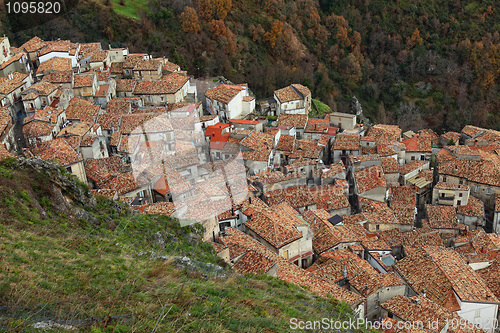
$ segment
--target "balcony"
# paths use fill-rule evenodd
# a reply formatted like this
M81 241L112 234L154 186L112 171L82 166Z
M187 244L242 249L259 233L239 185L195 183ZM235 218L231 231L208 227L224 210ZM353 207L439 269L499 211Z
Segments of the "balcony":
M438 200L438 204L447 205L453 205L454 203L454 197L439 197Z

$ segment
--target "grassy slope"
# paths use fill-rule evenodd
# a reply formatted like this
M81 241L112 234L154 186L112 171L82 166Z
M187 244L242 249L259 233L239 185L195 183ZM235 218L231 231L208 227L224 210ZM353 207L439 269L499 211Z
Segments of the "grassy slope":
M88 210L99 222L94 224L58 213L52 202L44 198L43 193L50 192L47 176L23 170L14 171L0 162L0 190L4 199L0 204L1 223L0 230L0 306L7 310L0 313L0 330L6 327L23 331L31 331L34 322L51 319L66 320L83 331L149 332L157 325L157 332L183 331L188 332L259 332L263 331L284 332L289 330L289 318L318 319L323 317L348 318L351 309L333 299L318 298L295 286L270 277L260 276L239 277L228 269L225 277L215 277L207 267L200 263L200 269L187 269L180 266L173 259L161 260L152 258L150 253L155 252L159 256L188 256L201 262L222 264L209 244L192 240L188 235L200 232L191 227L181 228L178 223L164 216L155 217L135 215L103 197L98 197L96 207ZM164 248L154 241L152 234L162 232L166 241ZM45 219L37 213L37 201L53 217Z
M124 0L125 4L123 7L120 3L120 0L110 0L113 4L113 10L117 13L126 17L136 19L140 19L140 13L146 9L149 1L147 0Z

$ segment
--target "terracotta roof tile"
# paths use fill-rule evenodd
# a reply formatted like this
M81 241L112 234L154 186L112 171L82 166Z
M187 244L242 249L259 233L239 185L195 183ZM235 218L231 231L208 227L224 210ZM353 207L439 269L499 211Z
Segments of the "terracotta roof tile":
M412 137L403 141L404 145L405 144L407 153L408 152L426 152L430 153L432 151L432 147L431 138L430 136L423 133L419 134Z
M15 73L12 73L13 77L13 79L5 78L0 78L0 93L4 94L5 95L11 93L11 92L25 84L24 80L29 76L26 74L22 74L17 72L13 72Z
M46 43L40 38L37 36L35 36L20 46L21 49L25 49L28 52L34 52L39 50L44 47L45 47Z
M56 84L72 83L73 81L73 76L74 74L72 69L68 70L54 72L44 75L43 80L43 81L47 81Z
M73 97L68 104L68 106L65 111L66 112L66 116L68 120L78 120L92 122L96 119L100 108L99 105L96 105L89 101L84 100L77 97Z
M22 131L25 138L35 138L52 135L51 134L54 129L55 125L45 122L36 120L30 122L26 124L24 124Z
M41 63L38 68L36 72L36 74L42 74L49 71L60 72L68 71L70 70L72 71L71 59L68 58L54 57L50 59Z
M38 54L39 57L49 53L52 52L66 52L71 55L74 55L78 46L75 44L65 40L58 40L56 41L46 41L45 43L45 47L40 50Z
M221 84L215 88L206 91L205 96L211 100L216 100L221 102L227 104L239 93L247 88L241 87L243 86L235 85Z
M378 187L386 187L386 182L384 174L382 168L379 166L372 166L365 169L359 170L354 172L354 176L356 183L357 193L360 194Z
M441 305L422 295L410 297L405 297L398 295L393 298L381 304L382 307L401 320L407 323L421 323L422 328L418 329L411 329L411 332L418 333L428 332L437 333L447 329L450 332L456 333L475 332L486 332L478 328L467 322L455 312L452 311L448 308ZM446 323L451 323L454 322L460 322L463 326L458 324L456 328L446 327ZM386 327L397 327L402 324L393 323L392 326L385 322ZM393 333L409 332L402 329ZM434 328L435 323L438 325Z
M32 149L32 153L36 156L38 156L43 159L55 160L59 162L64 166L69 166L73 164L77 163L83 160L82 156L81 156L62 138L57 138L57 139L41 143L40 145Z
M179 90L189 81L189 77L181 75L176 73L173 73L162 77L161 80L155 81L149 81L137 82L137 83L134 89L134 94L141 95L169 94L173 94Z
M274 93L281 103L285 103L293 101L302 100L303 100L305 96L310 95L310 92L308 88L298 84L294 84L275 91Z
M456 145L458 143L461 136L461 134L457 132L446 132L439 137L441 137L448 141L452 140Z
M310 118L307 123L307 125L304 132L311 133L325 133L327 130L329 126L329 120L325 119L322 119Z
M80 53L84 59L85 58L89 56L90 56L96 52L102 50L102 47L100 43L98 42L94 43L80 43Z
M111 131L113 129L116 131L120 129L121 124L122 116L121 114L101 114L98 119L98 123L100 124L102 129L105 130Z
M91 87L93 84L95 78L96 80L96 76L95 73L82 73L78 74L74 74L74 88Z
M308 115L296 114L280 114L278 121L278 126L288 126L286 125L292 126L298 129L303 129L305 128L308 121Z
M391 202L391 206L392 204L393 203L397 203L414 205L415 207L416 201L416 187L414 186L397 186L391 188L392 195Z
M162 68L162 70L170 72L175 72L180 70L180 66L176 64L169 61L166 61Z
M325 296L329 294L336 298L345 302L352 306L356 306L363 300L360 296L339 287L334 283L329 282L316 276L309 272L300 268L280 257L237 229L229 228L226 232L226 236L221 238L222 243L229 247L231 253L231 247L235 246L249 250L253 250L274 260L277 262L278 278L287 282L302 286L306 286L311 291L320 295Z
M385 139L398 141L401 135L402 131L399 127L400 126L395 125L377 124L370 128L370 129L367 136L369 137L373 137L377 142L381 139Z
M141 59L135 63L135 65L133 68L134 71L138 70L147 71L155 71L159 70L162 66L161 60L157 59Z
M360 146L360 136L358 135L345 134L339 133L335 138L333 149L338 150L359 150Z
M149 215L154 214L165 215L170 216L176 211L176 207L174 203L172 202L155 202L157 203L150 204L145 207L144 212L144 213Z
M459 225L458 222L455 208L452 206L436 205L432 205L426 204L425 208L428 219L429 226L433 229L459 229Z
M399 172L401 175L405 175L429 163L428 161L415 160L405 164L399 168Z
M295 137L290 135L282 135L281 134L280 139L276 147L276 151L277 150L285 152L290 153L294 150L294 147Z
M318 145L316 140L312 140L304 139L295 140L295 148L293 152L289 157L292 158L302 158L315 159L319 159L320 155L323 150L323 146Z
M262 274L268 272L276 263L275 261L260 253L253 250L249 250L237 261L233 267L238 273L243 274Z
M391 157L386 157L388 158L381 158L382 168L385 174L392 173L399 173L399 167L400 167L399 163L395 159Z

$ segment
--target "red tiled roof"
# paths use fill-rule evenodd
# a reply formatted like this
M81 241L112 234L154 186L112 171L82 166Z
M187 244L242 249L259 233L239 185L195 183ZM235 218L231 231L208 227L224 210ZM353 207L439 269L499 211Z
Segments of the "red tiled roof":
M61 163L65 167L82 161L83 160L82 156L77 153L63 138L57 138L57 139L41 143L40 145L32 149L33 154L42 158L43 159L55 160Z
M175 93L183 87L189 81L189 77L181 75L176 73L172 73L165 76L160 80L156 81L149 81L137 82L134 90L134 94L141 95L169 94Z
M427 135L426 134L425 136L423 132L422 134L413 136L414 137L404 140L403 143L405 144L407 153L408 152L431 152L432 150L431 138Z
M398 173L400 165L399 164L393 157L387 157L385 158L381 158L382 167L385 174L392 173Z
M29 53L37 51L44 47L46 44L42 39L37 36L35 36L20 46L20 48L26 50L26 52L30 52Z
M358 135L347 134L339 133L335 138L333 149L338 150L359 150L360 144L360 136Z
M134 89L136 85L137 81L132 79L118 79L120 80L116 80L116 91L119 92L132 92Z
M393 140L398 141L401 135L402 130L396 125L377 124L370 128L370 129L367 136L369 137L373 137L377 143L380 139Z
M416 201L416 190L417 190L415 186L398 186L390 188L392 193L391 206L393 204L392 203L396 203L414 205L415 207Z
M370 190L379 187L386 187L386 182L384 174L382 168L379 166L372 166L365 169L359 170L354 173L354 177L356 182L357 192L359 194Z
M219 101L223 103L227 104L241 91L246 89L241 86L237 85L233 85L221 84L215 88L206 91L205 96L210 99Z
M467 216L481 217L484 218L485 216L484 203L480 200L470 195L468 199L468 201L467 205L465 205L457 206L457 213L460 214Z
M466 321L455 312L452 311L450 306L446 307L439 304L426 297L421 295L410 297L405 297L398 295L380 305L394 316L406 323L421 323L421 329L414 328L410 329L412 333L439 332L448 329L448 332L461 333L471 332L478 333L482 333L486 332L476 327L471 323ZM397 333L409 332L403 328L405 323L398 323L393 319L387 319L384 319L384 327L394 327L390 332ZM453 322L460 322L461 324L454 328L447 327L447 323ZM452 295L447 295L449 301L456 305L451 299ZM388 320L395 321L389 324ZM396 329L398 327L402 328Z
M429 161L426 161L416 160L405 164L399 168L399 172L401 175L405 175L419 168L425 166L423 165L429 164Z
M286 87L275 91L274 93L281 103L286 103L291 101L302 100L306 97L306 96L311 94L308 88L303 86L299 84L293 84L291 85Z
M298 114L280 114L278 121L278 126L292 126L298 129L303 129L305 128L308 121L308 115Z
M226 236L221 238L222 243L229 247L231 253L234 247L239 248L239 252L242 253L249 250L253 250L277 262L277 275L279 279L291 283L301 286L306 286L311 291L320 295L325 296L329 294L336 298L345 302L352 306L358 305L363 299L354 293L338 287L335 283L331 283L315 276L311 273L298 267L284 259L278 256L250 237L238 230L230 227L226 232Z
M307 123L307 125L305 129L305 132L312 133L325 133L327 130L329 126L329 120L325 119L322 119L310 118Z
M241 124L256 125L261 123L261 121L253 120L235 119L230 119L229 121L230 123Z
M459 226L455 208L453 206L437 205L432 205L426 204L425 208L428 219L429 227L433 229L459 229Z
M95 73L81 73L79 74L75 74L74 77L74 88L91 87L93 84L95 77L96 79Z
M85 121L93 122L97 116L100 108L99 105L96 105L89 101L84 100L77 97L73 97L68 104L68 106L65 111L67 119L71 120L74 119Z

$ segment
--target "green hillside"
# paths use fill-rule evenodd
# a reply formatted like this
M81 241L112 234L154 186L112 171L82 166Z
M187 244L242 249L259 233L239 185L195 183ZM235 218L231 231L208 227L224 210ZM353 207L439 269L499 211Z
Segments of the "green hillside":
M200 241L200 227L180 227L178 223L165 216L145 216L131 212L121 204L100 196L92 200L85 188L54 164L37 162L30 165L18 166L15 160L0 161L0 192L3 198L0 203L0 329L22 332L36 331L32 325L50 322L70 326L81 332L289 332L289 319L319 320L323 317L345 319L351 316L350 307L335 300L317 297L298 287L267 276L238 276L215 255L211 245ZM66 331L67 326L61 326L53 331Z

